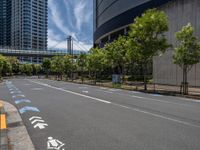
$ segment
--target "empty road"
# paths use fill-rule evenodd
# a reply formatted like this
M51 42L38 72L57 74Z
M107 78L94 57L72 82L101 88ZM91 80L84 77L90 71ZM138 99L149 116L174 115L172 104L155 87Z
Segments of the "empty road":
M128 91L91 86L43 79L10 79L0 84L0 98L11 103L17 107L27 128L36 150L46 150L50 149L65 150L200 150L200 101L176 97L141 93L132 91Z

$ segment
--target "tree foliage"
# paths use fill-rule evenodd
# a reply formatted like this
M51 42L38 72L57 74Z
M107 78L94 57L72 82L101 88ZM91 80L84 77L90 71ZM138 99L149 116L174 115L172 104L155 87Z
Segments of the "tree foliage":
M96 80L97 78L97 76L104 70L107 65L107 63L105 57L106 56L104 50L97 48L92 48L90 51L89 55L87 57L87 70L88 68L89 72L93 74L93 77L95 77Z
M6 76L7 74L11 75L12 72L12 68L11 63L7 60L9 59L1 55L0 56L0 76Z
M128 37L123 36L119 36L119 38L115 40L111 43L106 44L105 48L106 58L108 60L109 64L112 68L114 73L121 74L124 72L125 65L128 63L127 54L127 42L128 44L127 39Z
M47 76L47 78L51 69L51 60L47 58L46 57L43 61L42 65L42 69L43 69Z
M63 57L61 56L54 56L51 61L51 71L59 76L62 76L64 73L64 64Z
M130 38L129 43L129 52L130 58L137 60L139 63L143 64L144 73L144 77L146 75L147 65L149 63L153 60L153 57L165 52L169 45L166 38L165 39L165 34L168 30L168 19L166 15L163 11L161 11L154 9L150 9L145 12L141 17L137 17L134 21L134 23L130 26L130 30L129 34ZM144 79L145 85L145 90L147 89L146 84L146 79Z
M187 24L189 25L183 27L180 31L178 31L175 35L179 43L179 44L175 49L175 51L173 57L174 63L178 65L182 68L183 72L183 93L186 94L188 93L187 86L187 74L188 72L194 64L197 64L200 60L200 43L199 39L195 36L194 35L194 29L191 24Z
M32 75L33 71L32 65L30 64L21 64L19 68L19 69L22 75L23 74L28 75Z

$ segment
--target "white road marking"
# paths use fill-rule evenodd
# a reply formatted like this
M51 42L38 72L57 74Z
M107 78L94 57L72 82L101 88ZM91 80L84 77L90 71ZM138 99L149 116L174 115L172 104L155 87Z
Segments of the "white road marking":
M33 124L37 122L40 122L44 123L45 121L44 120L36 119L30 123Z
M160 100L146 97L142 97L133 95L130 96L132 97L145 100L145 101L149 101L148 100L160 102L169 104L173 104L185 106L190 106L187 104L183 104L179 103L171 102L164 100Z
M200 100L196 100L187 98L183 98L179 97L180 100L183 100L189 102L187 101L194 102L200 103Z
M43 90L43 88L33 88L30 90L37 91Z
M41 119L43 118L36 116L31 117L29 120L32 121L34 119Z
M89 91L81 91L84 93L89 93Z
M132 97L142 99L143 99L143 97L132 95L130 96Z
M109 91L115 92L120 91L122 90L120 89L109 89Z
M112 94L114 92L108 91L102 91L106 93Z
M89 96L88 96L74 92L66 90L59 88L49 85L47 86L47 84L43 84L42 82L37 82L30 80L29 81L37 84L46 86L52 88L52 89L56 89L62 91L76 95L77 95L91 99L99 101L105 103L114 105L120 107L124 108L138 112L153 116L157 118L160 118L171 121L181 124L182 124L193 127L200 128L200 126L198 125L197 125L187 122L179 120L164 116L157 114L142 110L139 109L126 106L111 102L97 98ZM144 97L139 97L142 98Z
M25 95L17 94L19 95L15 95L11 97L13 98L20 97L25 97Z
M141 94L141 92L137 91L130 91L130 93L139 94Z
M29 121L31 121L31 124L35 124L33 127L35 128L44 129L49 125L47 124L46 124L44 120L40 117L36 116L34 116L30 118L29 117Z
M88 89L88 87L79 87L79 89Z
M55 87L47 84L45 84L41 82L37 82L30 80L28 81L41 85L52 88L58 90L62 91L76 95L87 98L91 99L105 103L110 104L111 102L97 98L85 95L71 91L60 88Z
M100 88L100 89L105 90L107 90L109 88L101 87Z
M43 123L37 123L34 127L34 128L45 129L48 125L49 124Z
M129 107L122 105L114 103L112 103L113 105L121 107L135 111L143 113L149 115L159 118L160 118L171 121L182 124L189 126L200 128L200 126L198 125L197 125L187 122L179 120L164 116L153 113L146 111L135 108Z
M95 91L108 93L111 94L112 94L114 93L110 91L100 90L102 89L99 89L95 90Z
M47 149L56 150L66 150L62 147L66 144L62 142L57 139L53 139L53 137L48 137L47 145Z

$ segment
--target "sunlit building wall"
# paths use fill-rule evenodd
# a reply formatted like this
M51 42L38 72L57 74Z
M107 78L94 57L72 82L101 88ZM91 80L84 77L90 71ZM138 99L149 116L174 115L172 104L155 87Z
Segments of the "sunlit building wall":
M103 47L106 42L111 42L115 39L120 35L128 35L129 25L133 22L135 17L139 16L146 10L152 8L157 8L161 10L165 11L168 16L169 20L169 31L166 36L170 43L175 47L177 43L175 38L174 33L178 31L185 25L189 22L196 28L195 34L200 38L200 0L94 0L94 45L96 46ZM179 66L173 64L173 60L172 58L173 52L173 48L171 48L162 56L154 58L153 67L153 77L155 83L176 85L180 85L182 78L182 72ZM200 86L200 65L198 64L193 67L188 76L189 84L193 86Z

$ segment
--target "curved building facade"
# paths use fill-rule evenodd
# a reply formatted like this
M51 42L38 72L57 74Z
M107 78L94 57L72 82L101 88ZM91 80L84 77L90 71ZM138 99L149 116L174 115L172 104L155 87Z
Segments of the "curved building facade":
M166 3L171 0L94 0L94 43L97 44L103 43L115 39L116 36L120 34L126 34L128 25L132 23L133 23L134 18L142 13L146 10L150 8L152 8L160 6Z
M94 0L94 45L101 47L103 47L106 42L111 42L115 39L120 35L127 34L128 26L133 22L134 18L142 14L146 10L150 8L157 8L164 11L168 15L169 23L169 30L166 34L166 38L168 39L169 43L176 47L177 43L174 35L177 31L181 30L181 28L190 22L195 29L195 34L200 38L200 0ZM180 85L182 78L182 72L179 66L173 64L173 47L166 52L163 56L155 57L153 63L153 77L155 83L163 84ZM196 64L188 74L188 79L189 85L196 86L200 86L200 64Z

